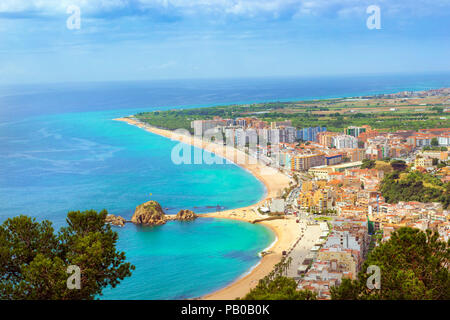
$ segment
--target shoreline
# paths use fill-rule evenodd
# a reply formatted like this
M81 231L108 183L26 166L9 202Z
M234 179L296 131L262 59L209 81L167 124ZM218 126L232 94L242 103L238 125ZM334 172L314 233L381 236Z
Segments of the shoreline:
M230 146L223 146L212 143L207 143L196 137L183 135L172 131L153 127L132 118L118 118L114 121L121 121L131 125L136 126L147 131L170 139L173 141L179 141L213 153L229 161L247 171L258 179L265 186L266 191L262 199L255 204L245 207L223 211L201 214L200 217L211 218L219 218L230 219L253 223L257 220L267 218L256 212L256 208L264 205L269 199L278 197L284 188L288 187L291 179L272 167L268 167L242 151ZM257 265L254 266L241 276L225 287L201 297L198 299L213 300L233 300L239 297L243 297L253 288L257 285L258 281L271 272L276 264L281 260L283 251L288 251L291 246L299 236L298 225L295 221L295 218L290 218L285 216L281 219L256 222L269 228L275 234L275 240L264 251L270 252L263 256Z

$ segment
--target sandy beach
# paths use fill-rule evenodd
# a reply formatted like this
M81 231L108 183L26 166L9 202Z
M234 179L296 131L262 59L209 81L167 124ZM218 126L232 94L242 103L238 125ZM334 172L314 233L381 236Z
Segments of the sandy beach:
M253 223L257 220L261 220L268 217L260 214L255 209L266 204L269 199L279 197L284 189L289 186L290 180L286 175L273 168L267 166L259 162L242 151L232 147L212 143L208 143L198 138L192 136L188 136L171 131L157 128L147 125L133 118L121 118L113 120L124 122L139 127L152 133L160 135L175 141L180 141L209 151L237 164L252 174L264 184L267 191L265 197L259 202L253 205L247 207L205 214L200 215L203 217L209 217L231 219L239 220ZM205 296L200 299L231 300L245 296L251 289L257 285L258 281L272 271L274 267L280 260L282 256L282 251L290 249L299 237L299 226L296 222L294 217L285 217L281 219L256 222L270 228L275 234L277 238L273 246L269 249L269 253L262 258L259 264L246 275L236 280L228 286Z

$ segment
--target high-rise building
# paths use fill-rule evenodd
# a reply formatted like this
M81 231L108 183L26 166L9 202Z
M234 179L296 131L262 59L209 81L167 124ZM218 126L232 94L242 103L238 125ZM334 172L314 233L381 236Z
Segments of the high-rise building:
M317 141L317 137L318 133L327 131L327 128L325 127L311 127L307 128L303 128L297 131L297 138L300 139L304 141Z
M291 170L291 162L292 154L289 152L280 152L278 155L278 164L288 170Z
M241 128L236 130L235 131L236 146L238 147L245 147L246 141L246 137L245 130Z
M343 160L343 155L341 154L329 154L325 156L325 164L328 165L335 165L341 163Z
M197 136L203 136L208 130L213 129L220 126L224 126L226 122L222 120L195 120L191 122L191 126L194 130L194 135Z
M345 134L348 135L355 137L358 137L361 133L366 132L366 128L364 127L349 126L345 131Z
M333 146L337 149L353 149L358 148L358 141L356 137L348 135L339 135L334 137L333 138Z
M347 154L347 157L351 160L349 161L353 162L361 161L366 158L365 153L366 155L366 151L365 149L361 149L357 148L355 149L349 149L345 150Z
M323 154L312 154L310 155L299 155L291 157L291 170L301 171L305 171L313 167L321 166L325 164L325 155Z
M294 143L296 139L296 128L295 128L291 126L287 126L286 128L285 126L286 136L286 142L289 143Z
M241 128L237 129L235 132L236 145L241 148L246 146L247 144L251 146L256 146L258 142L258 134L256 130L254 129L247 129L245 130Z
M236 132L236 128L226 128L224 131L225 136L225 140L226 144L233 147L237 145Z
M333 146L333 137L337 136L340 134L336 132L321 132L317 134L317 142L318 142L322 145L330 148L331 147Z

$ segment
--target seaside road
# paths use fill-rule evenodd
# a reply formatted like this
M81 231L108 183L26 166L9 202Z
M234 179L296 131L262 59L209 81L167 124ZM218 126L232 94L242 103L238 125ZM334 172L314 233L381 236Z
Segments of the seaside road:
M292 258L291 264L287 272L287 277L297 278L301 277L297 273L297 269L302 263L305 258L310 252L310 250L320 238L321 230L319 225L310 225L306 226L306 223L300 223L299 229L302 228L306 228L303 236L297 243L293 248L291 252L288 256Z

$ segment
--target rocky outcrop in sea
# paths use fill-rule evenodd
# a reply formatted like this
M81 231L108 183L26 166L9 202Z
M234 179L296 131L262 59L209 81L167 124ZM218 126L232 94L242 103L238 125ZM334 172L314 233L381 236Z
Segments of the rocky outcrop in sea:
M124 218L120 216L116 216L112 214L108 214L104 222L116 226L123 227L127 222L131 222L137 225L152 226L164 225L168 221L178 220L179 221L192 221L199 217L199 216L192 211L187 209L179 211L177 215L165 215L163 209L159 203L155 201L149 201L136 207L136 209L130 221L128 221Z
M198 219L198 215L196 215L193 211L189 210L180 210L176 216L175 220L184 221L191 221L196 219L197 217Z
M112 214L108 214L106 218L105 219L105 223L108 223L115 226L123 227L127 221L123 217L119 216L116 216Z
M163 210L161 206L158 202L152 200L140 205L136 208L135 212L132 217L131 222L135 224L142 225L153 226L162 225L166 223L166 218Z

